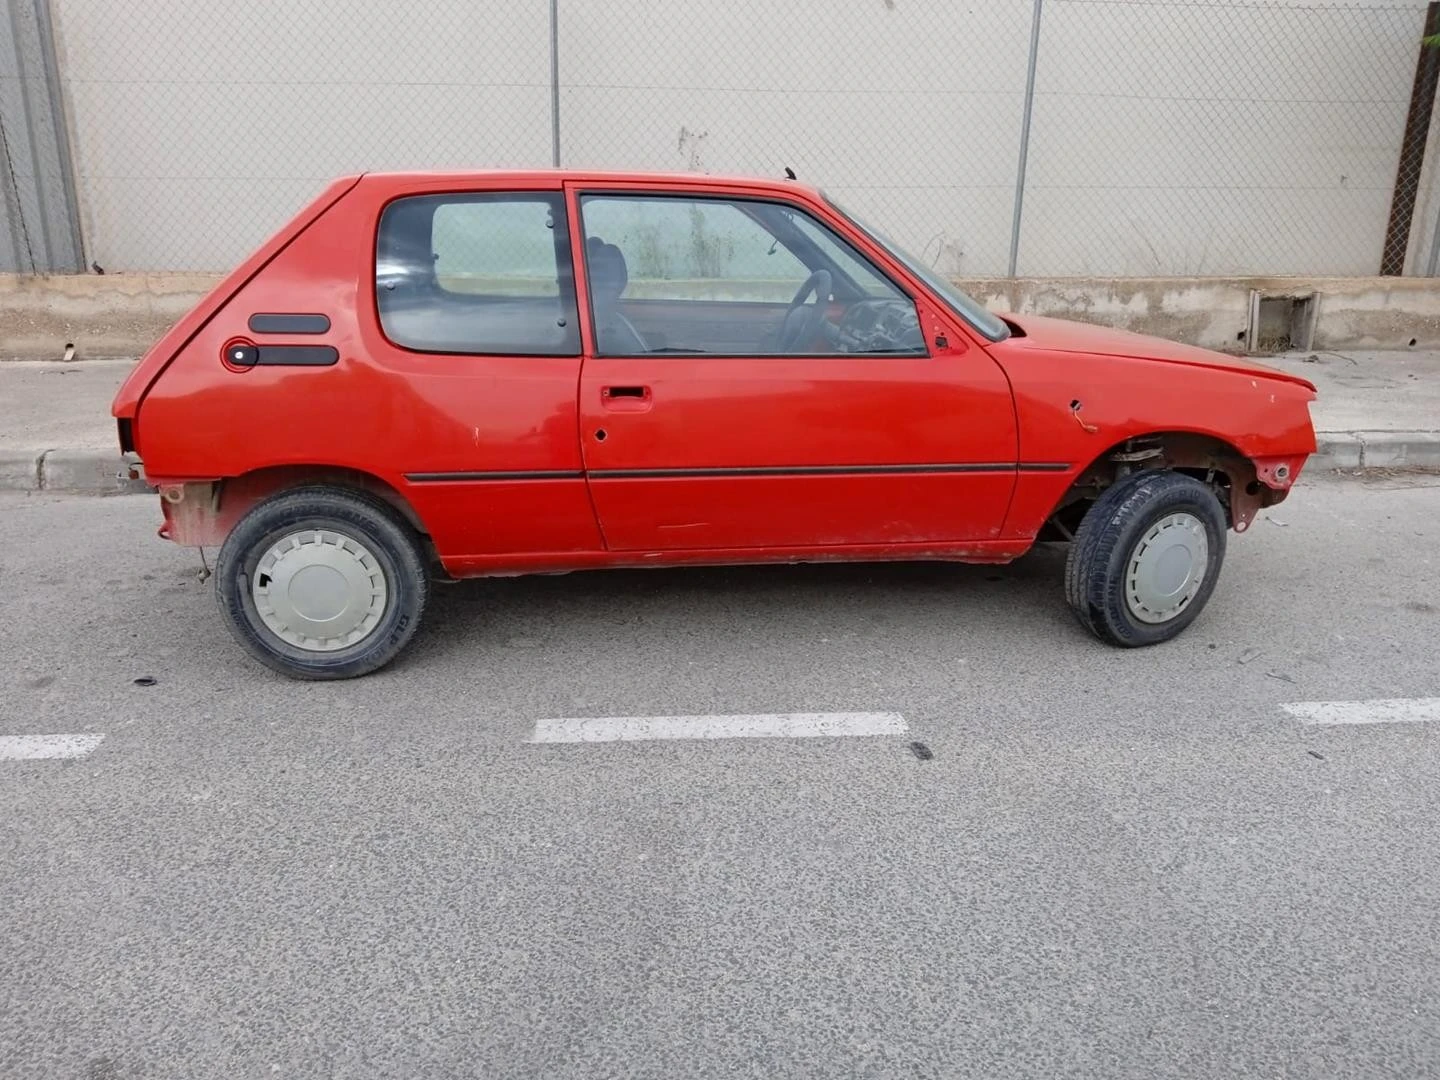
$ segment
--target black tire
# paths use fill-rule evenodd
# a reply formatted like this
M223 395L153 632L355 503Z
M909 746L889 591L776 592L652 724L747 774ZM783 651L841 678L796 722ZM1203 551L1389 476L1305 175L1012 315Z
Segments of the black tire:
M220 550L215 571L217 601L233 636L256 660L290 677L312 680L336 680L368 674L391 661L408 643L419 626L428 595L428 575L419 540L407 522L383 500L362 492L326 486L310 486L287 491L255 506L234 526ZM385 606L372 630L356 643L328 652L302 648L284 640L261 619L250 587L258 563L272 545L288 534L307 529L325 530L355 539L371 553L384 576L386 588Z
M1088 511L1075 535L1068 556L1065 582L1066 598L1082 625L1102 641L1124 647L1153 645L1177 636L1199 615L1213 591L1224 560L1228 525L1225 511L1211 488L1189 476L1167 471L1149 471L1128 476L1105 490ZM1198 589L1175 613L1162 622L1148 622L1138 617L1128 604L1126 573L1141 541L1155 524L1177 512L1191 515L1204 526L1208 551L1205 572Z

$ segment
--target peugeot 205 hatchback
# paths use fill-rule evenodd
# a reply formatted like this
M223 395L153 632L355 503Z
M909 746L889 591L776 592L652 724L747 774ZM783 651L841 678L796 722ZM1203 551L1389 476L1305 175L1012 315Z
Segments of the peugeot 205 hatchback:
M1217 582L1229 530L1245 531L1259 510L1285 499L1315 445L1308 407L1315 388L1301 379L1225 355L1093 326L990 312L816 190L788 181L550 171L349 176L334 183L180 321L139 363L114 400L122 450L138 455L161 496L163 536L183 545L220 545L215 584L221 611L239 642L264 664L299 678L341 678L370 672L394 658L418 630L431 579L616 567L835 560L1012 561L1041 539L1070 542L1064 592L1083 626L1105 641L1132 647L1171 639L1200 613Z

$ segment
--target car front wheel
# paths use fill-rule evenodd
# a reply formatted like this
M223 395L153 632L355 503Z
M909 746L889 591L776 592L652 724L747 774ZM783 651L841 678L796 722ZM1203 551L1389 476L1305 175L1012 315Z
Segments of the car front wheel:
M251 509L232 530L221 548L216 567L216 597L233 635L248 652L267 666L293 677L316 680L349 678L372 672L389 662L403 649L417 630L427 597L428 579L414 532L385 502L362 494L331 487L308 487L286 492Z
M1066 598L1082 624L1100 639L1127 648L1155 644L1174 638L1199 615L1214 589L1224 558L1227 527L1225 511L1211 489L1192 477L1168 471L1150 471L1126 477L1104 491L1086 514L1071 546L1066 569Z

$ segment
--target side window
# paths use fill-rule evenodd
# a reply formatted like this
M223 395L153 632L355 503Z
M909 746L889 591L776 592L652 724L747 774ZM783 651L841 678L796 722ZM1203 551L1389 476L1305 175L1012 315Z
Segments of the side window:
M418 196L392 201L382 213L377 238L376 285L379 316L386 337L401 347L424 352L502 355L579 355L576 302L563 197L559 192Z
M926 354L914 303L849 243L798 207L761 200L677 197L646 194L594 194L581 197L587 283L600 355L671 353L754 356L783 355Z

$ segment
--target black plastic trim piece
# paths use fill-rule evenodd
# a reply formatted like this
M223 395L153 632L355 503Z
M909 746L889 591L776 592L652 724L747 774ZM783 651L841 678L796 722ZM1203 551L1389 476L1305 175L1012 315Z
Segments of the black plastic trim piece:
M592 470L588 473L564 470L546 471L472 471L407 473L404 479L413 483L580 479L586 477L600 479L695 478L794 476L1037 472L1061 472L1071 468L1067 463L954 463L950 464L927 464L731 467Z
M472 482L479 481L542 480L581 479L584 474L579 471L545 471L473 471L413 473L405 474L405 480L414 483Z
M325 334L331 329L330 319L326 315L318 313L257 313L251 315L248 321L250 331L257 334Z
M611 479L741 477L850 475L934 474L961 473L997 473L1023 471L1065 471L1070 465L1059 463L1022 464L998 462L991 463L904 464L813 466L783 466L593 470L588 475L594 479Z
M310 345L260 345L256 347L258 354L256 366L328 366L336 364L339 358L338 350L332 346Z

